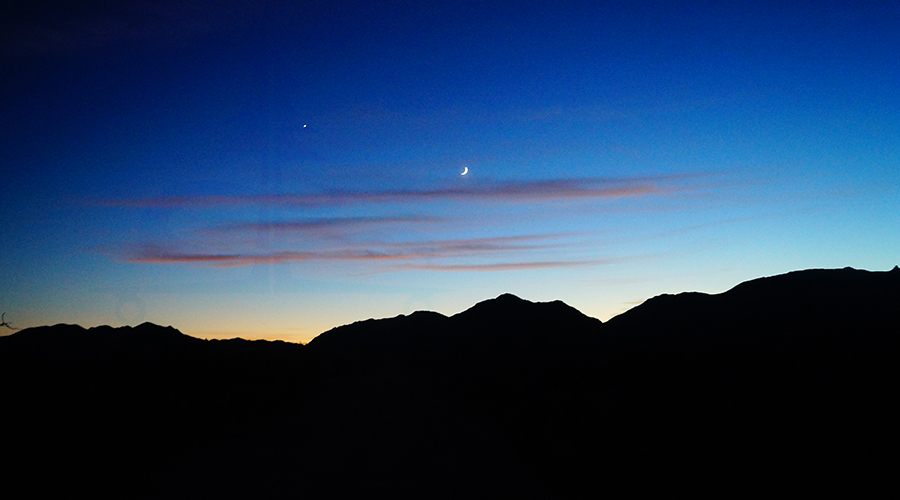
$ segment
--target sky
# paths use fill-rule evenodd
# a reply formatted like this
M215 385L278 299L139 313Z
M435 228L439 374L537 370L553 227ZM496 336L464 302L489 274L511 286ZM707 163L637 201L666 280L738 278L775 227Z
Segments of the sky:
M303 342L339 324L428 310L450 315L506 292L534 301L560 300L603 322L655 295L688 291L719 293L749 279L809 268L890 269L900 262L900 4L893 2L737 2L333 1L285 2L239 0L49 1L4 2L0 10L0 163L4 175L0 200L0 309L15 328L61 323L135 325L149 320L200 338L263 338Z

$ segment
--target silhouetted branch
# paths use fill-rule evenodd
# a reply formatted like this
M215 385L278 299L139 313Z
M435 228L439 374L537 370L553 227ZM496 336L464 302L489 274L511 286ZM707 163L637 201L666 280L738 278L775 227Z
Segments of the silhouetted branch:
M15 330L15 329L11 324L6 322L5 319L5 312L1 314L0 315L0 326L4 326L11 329Z

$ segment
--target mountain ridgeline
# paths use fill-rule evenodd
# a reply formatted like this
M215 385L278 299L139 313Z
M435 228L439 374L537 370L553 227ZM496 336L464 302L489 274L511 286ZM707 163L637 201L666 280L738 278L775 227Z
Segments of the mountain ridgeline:
M204 341L152 324L120 328L61 325L27 329L0 339L0 367L4 381L2 421L10 481L30 487L34 495L82 492L102 496L145 498L244 497L366 498L379 497L483 498L510 495L533 498L684 492L721 495L797 492L847 491L857 495L887 485L894 473L895 425L900 415L894 407L900 327L900 268L883 273L850 269L801 271L745 282L722 294L685 293L655 297L603 324L561 302L533 303L506 293L450 317L430 311L359 322L329 330L305 345L259 341Z

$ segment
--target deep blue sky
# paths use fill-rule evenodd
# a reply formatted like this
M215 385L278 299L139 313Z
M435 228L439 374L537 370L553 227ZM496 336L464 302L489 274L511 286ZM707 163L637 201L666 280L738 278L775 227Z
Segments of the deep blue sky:
M507 291L531 300L562 300L603 321L653 295L690 290L720 292L743 280L810 267L889 269L900 261L900 64L900 6L886 2L498 2L344 2L158 1L134 2L23 2L0 10L0 161L3 171L0 307L14 325L161 323L197 336L306 339L341 323L428 309L450 314Z

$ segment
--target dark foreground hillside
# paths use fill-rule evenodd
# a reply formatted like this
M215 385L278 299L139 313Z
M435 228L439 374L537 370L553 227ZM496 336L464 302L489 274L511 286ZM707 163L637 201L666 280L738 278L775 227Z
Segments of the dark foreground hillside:
M317 498L392 497L469 498L507 495L534 498L685 492L721 496L842 491L856 495L892 484L896 468L894 430L898 350L900 271L810 270L746 282L720 295L689 293L656 297L604 324L560 302L532 303L507 294L450 317L428 312L351 324L322 334L306 346L273 342L203 341L151 324L119 329L61 325L24 330L0 340L4 485L27 487L34 495L84 493L129 498Z

